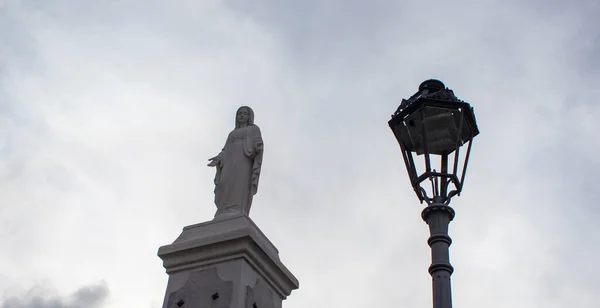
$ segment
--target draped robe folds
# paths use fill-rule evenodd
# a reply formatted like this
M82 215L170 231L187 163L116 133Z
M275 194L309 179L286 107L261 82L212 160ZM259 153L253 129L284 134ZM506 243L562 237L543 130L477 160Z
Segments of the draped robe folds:
M233 212L249 214L253 196L257 191L262 161L263 147L263 143L259 127L255 125L248 126L234 129L228 136L225 146L219 155L219 162L217 168L215 179L215 203L217 207L217 214Z

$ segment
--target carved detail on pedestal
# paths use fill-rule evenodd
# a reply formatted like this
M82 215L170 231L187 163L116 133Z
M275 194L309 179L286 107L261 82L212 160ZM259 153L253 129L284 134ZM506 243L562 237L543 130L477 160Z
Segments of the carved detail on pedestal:
M212 307L219 308L229 308L232 302L233 282L223 280L218 276L216 267L205 270L191 272L187 281L180 289L172 292L169 296L167 307L172 308Z
M246 308L275 308L273 294L267 283L260 279L258 279L254 287L246 286Z

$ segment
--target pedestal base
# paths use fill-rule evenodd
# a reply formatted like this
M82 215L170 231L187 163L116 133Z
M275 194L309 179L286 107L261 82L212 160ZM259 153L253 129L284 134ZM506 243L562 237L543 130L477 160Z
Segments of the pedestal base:
M290 295L291 291L299 287L298 281L279 259L278 251L247 215L228 215L221 217L217 217L212 221L185 227L174 243L159 248L158 255L162 260L169 277L163 308L211 307L228 308L281 308L282 301Z

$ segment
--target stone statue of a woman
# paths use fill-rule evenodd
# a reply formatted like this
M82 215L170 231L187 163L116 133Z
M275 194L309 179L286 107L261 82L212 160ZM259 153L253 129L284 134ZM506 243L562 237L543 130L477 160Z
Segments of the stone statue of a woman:
M249 214L250 209L253 197L257 192L258 184L261 168L263 151L263 141L259 127L254 124L254 114L252 108L243 106L238 109L236 114L235 129L229 133L224 147L218 155L209 159L210 163L207 166L216 167L215 186L215 202L217 209L215 216L226 213L242 213Z

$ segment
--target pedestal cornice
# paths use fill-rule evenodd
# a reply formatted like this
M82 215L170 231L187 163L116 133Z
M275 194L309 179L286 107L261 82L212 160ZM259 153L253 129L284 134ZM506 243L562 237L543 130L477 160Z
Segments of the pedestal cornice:
M243 259L251 265L253 269L263 277L283 299L290 295L291 291L299 287L298 281L279 259L278 251L248 216L244 215L236 215L185 227L181 235L171 244L159 248L158 255L162 260L167 273L172 274L182 271L207 268L214 265L237 259Z

